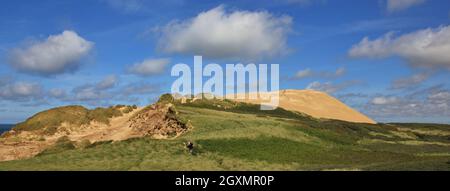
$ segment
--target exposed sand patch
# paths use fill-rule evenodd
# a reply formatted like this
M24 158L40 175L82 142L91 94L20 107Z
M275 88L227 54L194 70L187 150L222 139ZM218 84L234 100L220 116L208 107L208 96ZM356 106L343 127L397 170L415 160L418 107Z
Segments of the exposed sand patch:
M6 137L0 139L0 161L15 160L33 157L51 146L60 138L66 136L71 140L79 143L87 140L91 143L106 141L121 141L137 137L150 136L161 139L167 138L172 135L177 136L187 131L187 125L180 129L180 122L176 119L174 111L169 105L157 105L144 112L140 112L145 108L138 108L128 113L124 113L122 116L111 118L109 124L100 123L95 121L90 122L90 124L78 126L73 124L63 123L57 128L57 132L52 135L46 135L38 134L32 131L22 131L16 134Z
M28 158L32 157L54 144L59 137L67 136L72 141L80 142L78 141L88 140L92 143L102 141L118 141L128 139L133 137L131 128L129 126L130 122L128 120L134 113L139 112L142 108L138 108L131 112L118 117L112 118L110 120L110 125L105 124L93 121L88 125L77 126L63 122L58 128L58 132L53 135L49 136L36 135L33 132L23 131L18 134L11 137L0 139L0 161L14 160Z
M375 124L376 122L368 117L351 108L333 97L325 93L317 91L311 90L279 90L279 107L289 110L304 113L317 118L334 119L352 122L362 123L366 123ZM233 99L236 101L251 103L256 104L261 104L267 101L260 99L249 99L250 96L259 97L255 95L258 93L248 93L246 99Z
M41 152L45 148L52 144L51 143L42 141L43 142L35 141L28 141L18 142L2 140L0 142L0 161L4 161L22 159L32 157L36 155Z

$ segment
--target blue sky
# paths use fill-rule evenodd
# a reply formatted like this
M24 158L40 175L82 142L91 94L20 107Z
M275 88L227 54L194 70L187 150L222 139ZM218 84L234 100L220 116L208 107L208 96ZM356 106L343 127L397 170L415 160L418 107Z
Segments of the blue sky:
M169 91L174 78L170 76L170 66L179 63L193 64L193 54L202 54L205 62L224 64L250 61L267 64L280 64L280 89L314 89L327 92L378 121L425 122L450 123L450 57L450 0L345 0L340 1L324 0L200 1L175 0L155 1L133 0L69 0L59 1L53 0L31 1L20 0L1 2L0 11L0 123L16 123L42 110L62 105L79 104L89 107L107 106L114 104L132 104L145 105L154 101L159 94ZM233 27L248 20L251 31ZM230 31L219 31L225 27ZM234 38L245 39L240 42Z

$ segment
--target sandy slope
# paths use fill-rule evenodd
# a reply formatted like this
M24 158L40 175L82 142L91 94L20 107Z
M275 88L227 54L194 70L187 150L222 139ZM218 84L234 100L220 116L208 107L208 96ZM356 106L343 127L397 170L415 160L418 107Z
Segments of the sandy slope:
M16 136L0 139L0 161L16 160L19 159L29 158L41 152L55 143L57 139L63 136L67 136L70 140L75 141L89 140L90 142L109 141L107 140L116 141L125 140L134 137L138 137L129 126L130 126L129 118L133 115L141 110L143 108L139 108L129 113L119 117L112 118L109 125L103 124L96 122L92 122L88 125L76 126L64 123L60 126L67 130L45 137L45 141L39 141L37 136L29 132L23 132Z
M109 124L106 124L93 121L89 124L80 126L66 123L62 123L55 134L51 135L44 135L31 131L22 131L17 134L6 137L0 137L0 161L4 161L28 158L32 157L55 144L58 139L65 136L77 144L87 140L91 143L103 141L120 141L138 137L150 136L154 138L164 139L175 136L175 137L187 131L187 127L175 118L169 116L173 116L175 111L171 108L173 104L157 105L149 109L139 108L118 117L110 118Z
M375 121L355 110L346 105L335 98L325 93L317 91L311 90L279 90L280 99L279 104L280 107L288 110L301 112L312 116L318 118L335 119L352 122L367 123L376 123ZM260 104L262 99L249 99L247 98L242 100L234 99L237 101Z

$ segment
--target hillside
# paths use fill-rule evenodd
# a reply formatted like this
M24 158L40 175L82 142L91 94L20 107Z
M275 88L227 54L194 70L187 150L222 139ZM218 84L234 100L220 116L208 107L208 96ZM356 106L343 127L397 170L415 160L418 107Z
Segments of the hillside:
M107 141L120 141L138 137L145 137L162 138L175 137L188 130L188 126L177 119L175 111L170 103L161 104L157 103L144 108L138 108L135 106L129 106L119 105L106 108L96 108L92 110L87 109L81 106L70 106L60 107L41 112L31 117L25 121L16 125L10 131L3 133L0 139L0 161L14 160L32 157L51 148L59 143L73 142L75 147L83 147L92 143Z
M0 162L0 170L450 170L450 125L426 124L374 124L354 123L337 120L324 120L280 108L273 111L261 111L257 105L227 100L188 100L184 101L169 99L163 104L174 104L162 118L175 120L166 124L188 124L193 127L174 136L162 139L150 136L140 136L120 141L101 141L86 143L80 147L80 142L71 138L56 141L54 145L34 157L29 159ZM148 111L156 111L154 105L131 112L129 118L134 118ZM183 145L187 140L195 142L194 155L189 154ZM110 124L114 124L113 118Z
M377 122L355 110L346 105L337 99L323 92L316 91L312 90L280 90L279 93L279 107L283 108L287 110L295 111L303 113L317 118L330 119L334 119L352 122L363 123L369 123L373 124ZM265 100L258 99L254 100L246 98L242 100L236 98L236 101L251 103L256 104L260 104Z

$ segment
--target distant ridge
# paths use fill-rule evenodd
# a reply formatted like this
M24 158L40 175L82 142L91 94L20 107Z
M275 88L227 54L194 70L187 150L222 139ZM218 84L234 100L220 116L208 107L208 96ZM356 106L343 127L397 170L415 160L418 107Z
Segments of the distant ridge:
M280 90L279 93L280 99L279 103L279 107L288 110L295 111L307 114L317 118L328 119L335 119L345 121L360 123L366 123L375 124L376 122L368 117L343 103L337 99L323 92L311 90L295 90L289 89L287 90ZM237 101L249 103L260 104L263 100L252 100L248 99L234 99Z

